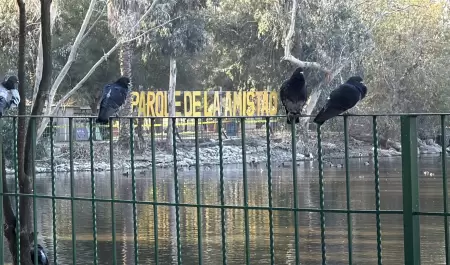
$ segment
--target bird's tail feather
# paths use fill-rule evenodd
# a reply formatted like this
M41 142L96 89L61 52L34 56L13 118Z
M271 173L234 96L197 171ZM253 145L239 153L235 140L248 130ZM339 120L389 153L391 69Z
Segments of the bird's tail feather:
M330 119L337 116L343 112L342 110L328 106L323 107L321 110L316 116L314 119L314 123L321 125Z
M105 107L102 106L100 109L97 120L96 121L97 123L106 124L110 121L109 120L110 116L114 114L115 111L116 110L111 108Z

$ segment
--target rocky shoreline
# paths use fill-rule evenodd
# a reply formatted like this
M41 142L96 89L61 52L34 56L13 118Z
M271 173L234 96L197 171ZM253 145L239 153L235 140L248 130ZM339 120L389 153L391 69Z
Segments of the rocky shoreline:
M271 140L270 146L271 150L270 155L271 162L274 167L292 164L291 142L285 141L290 137L284 137ZM247 163L256 164L267 162L267 150L265 138L261 137L246 140L246 157ZM210 139L202 142L199 151L200 167L220 165L220 154L217 140ZM177 169L186 170L195 166L196 159L195 154L195 147L193 142L178 143L177 150ZM224 140L223 153L223 165L242 164L242 144L240 139ZM89 144L76 144L73 165L75 171L79 172L86 171L91 171ZM109 152L109 143L100 144L96 143L94 147L94 171L110 171ZM343 141L334 141L330 139L325 139L322 145L323 160L343 159L345 155ZM350 138L349 145L349 158L368 157L373 156L373 145ZM67 148L60 148L55 151L54 172L70 172L69 154ZM114 170L129 170L131 166L130 151L122 152L117 148L114 152ZM155 164L157 168L166 168L173 167L174 155L161 148L157 148L155 155ZM134 157L134 169L144 170L151 169L152 165L151 149L147 147L145 151ZM419 141L418 150L420 154L439 154L443 148L432 141ZM36 173L50 173L52 169L49 159L36 161ZM378 157L389 157L400 156L400 142L397 149L378 149ZM307 154L297 153L297 161L308 161L317 159L317 147L310 150L316 150L314 154ZM7 163L7 174L14 174L11 163Z

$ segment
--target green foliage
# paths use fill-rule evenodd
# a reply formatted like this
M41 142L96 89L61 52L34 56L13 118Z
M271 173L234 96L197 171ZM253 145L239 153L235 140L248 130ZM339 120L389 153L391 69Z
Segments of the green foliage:
M445 111L450 107L449 93L450 77L447 70L450 57L450 28L442 1L409 0L383 1L333 1L298 1L298 5L292 54L301 60L317 62L330 69L335 69L346 63L340 74L328 85L320 87L326 91L319 100L319 108L328 96L328 92L351 75L358 74L365 76L370 91L366 99L354 110L364 112L412 112ZM296 66L279 60L284 56L283 43L289 25L292 1L266 0L168 0L160 2L154 11L140 26L140 31L146 31L170 20L174 20L140 38L133 48L132 68L134 83L144 89L167 90L169 77L169 56L176 57L178 70L176 90L201 90L221 88L225 90L277 90L281 84L291 73ZM57 93L57 100L83 78L92 65L117 42L111 33L105 1L99 1L90 24L99 18L95 25L83 41L75 61ZM68 57L72 43L81 25L91 0L59 0L58 5L58 15L53 33L53 56L54 78L64 65ZM0 13L0 29L3 33L0 39L2 50L0 54L0 77L15 72L17 53L18 15L15 0L5 0ZM82 88L71 99L77 105L90 105L95 102L103 85L116 79L120 72L118 54L113 54L88 80ZM27 77L27 87L33 87L39 32L38 0L28 2L27 53L26 57ZM324 78L323 72L307 69L308 90L313 91ZM141 16L152 1L135 0L141 9L135 11ZM387 120L379 123L383 131L395 131L394 124ZM32 89L28 89L26 97L30 100Z
M202 10L205 6L203 1L193 0L183 0L179 1L171 0L159 5L158 10L151 18L161 24L168 20L174 20L156 30L146 38L144 38L144 47L146 47L152 52L159 52L167 56L181 57L185 55L193 55L202 50L206 44L206 36L205 19ZM149 29L155 25L152 23L145 26Z

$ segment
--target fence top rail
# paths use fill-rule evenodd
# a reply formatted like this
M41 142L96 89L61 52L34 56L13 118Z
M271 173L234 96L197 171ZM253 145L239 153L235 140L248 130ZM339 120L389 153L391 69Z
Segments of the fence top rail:
M124 116L110 117L113 119L162 119L202 119L242 119L273 118L285 118L287 115L262 115L258 116L253 116ZM450 113L390 113L374 113L372 114L342 114L337 116L360 117L397 117L408 116L412 117L423 116L450 116ZM98 117L85 115L77 116L72 115L70 116L58 116L36 115L5 115L2 117L9 118L16 118L20 117L33 118L68 118L79 119L86 118L93 119ZM301 117L309 117L307 118L315 117L315 115L304 115Z

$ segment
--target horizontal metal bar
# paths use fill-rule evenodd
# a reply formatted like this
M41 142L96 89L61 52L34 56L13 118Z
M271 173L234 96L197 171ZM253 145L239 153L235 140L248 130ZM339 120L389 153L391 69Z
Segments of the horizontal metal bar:
M441 217L448 216L446 217L450 216L450 211L449 213L439 212L427 212L417 211L419 212L415 212L411 213L414 215L423 216L437 216Z
M240 119L244 118L249 119L260 119L269 117L272 118L285 118L287 115L274 115L258 116L253 116L120 116L114 117L114 120L121 119L152 119L150 118L159 119L174 119L172 118L181 119L215 119L219 118L228 119ZM450 115L450 113L373 113L369 114L342 114L337 116L362 117L372 117L376 116L381 117L390 117L413 116L435 116ZM97 116L56 116L34 115L12 115L8 116L2 116L2 118L26 117L49 118L62 118L60 119L76 118L80 119L87 118L97 118ZM315 115L305 115L301 117L315 117Z
M109 202L131 204L133 203L146 205L167 206L176 206L194 208L200 207L203 208L213 208L218 209L222 208L229 209L236 209L240 210L244 209L255 210L267 210L271 209L275 211L287 211L310 212L321 212L321 209L309 208L300 208L296 209L287 207L273 207L271 208L267 206L250 206L228 205L221 206L221 205L198 204L178 203L180 204L165 202L139 201L111 199L102 199L96 198L96 199L80 197L54 196L48 195L19 194L11 193L0 193L0 196L4 195L7 196L18 196L33 197L44 199L50 199L54 198L57 200L65 200L84 201ZM404 212L401 210L382 210L378 211L374 210L350 210L350 211L343 209L324 209L323 212L332 213L350 213L373 214L401 214Z

